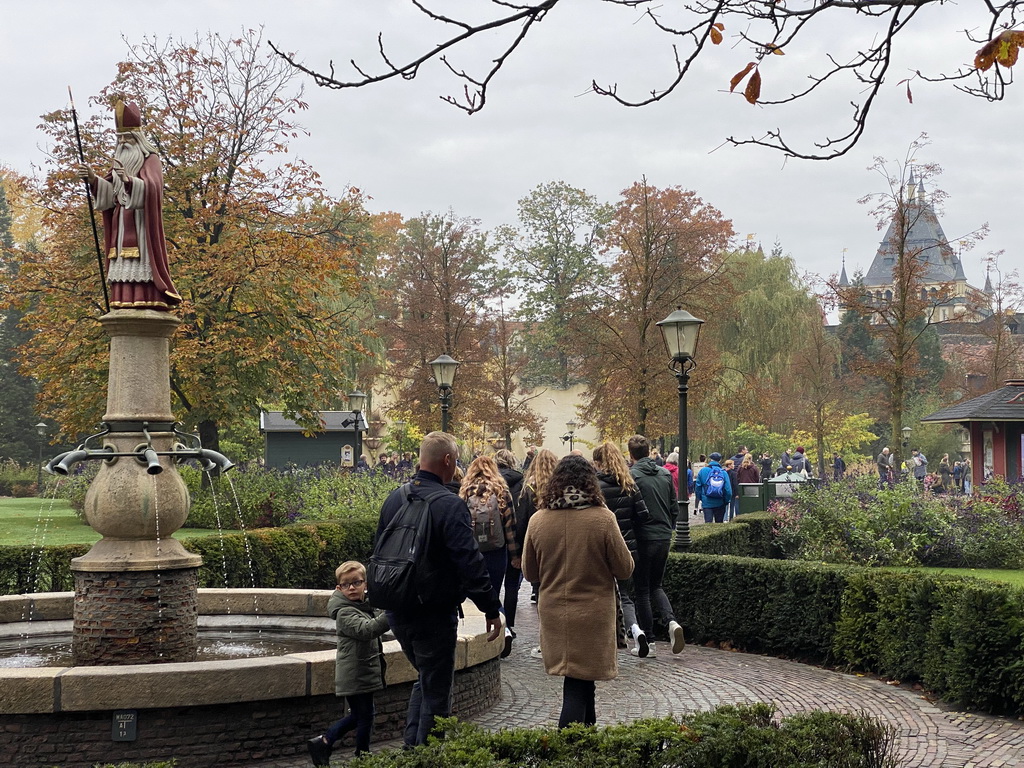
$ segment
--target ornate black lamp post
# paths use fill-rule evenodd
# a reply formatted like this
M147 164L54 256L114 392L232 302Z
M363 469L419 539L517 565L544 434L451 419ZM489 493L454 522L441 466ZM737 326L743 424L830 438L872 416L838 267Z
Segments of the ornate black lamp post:
M901 429L902 435L902 441L901 445L905 452L909 445L909 439L912 432L912 427L906 426ZM906 459L905 455L903 458Z
M397 420L394 425L398 431L399 452L404 459L404 440L407 423L405 420Z
M429 363L439 392L441 408L441 432L448 432L448 415L451 402L452 386L456 370L460 363L445 353Z
M347 394L349 410L354 414L351 420L355 428L354 453L354 464L357 465L362 454L362 430L360 422L360 417L368 398L366 394L356 390ZM347 425L350 420L346 419L343 425Z
M688 380L690 373L696 366L695 355L700 328L704 321L693 316L680 308L679 308L657 324L661 329L671 361L670 367L677 379L679 403L678 409L680 464L682 475L680 479L680 492L677 496L678 510L676 533L676 549L688 550L691 545L689 523L688 495L682 490L686 487L685 471L688 455L687 406Z
M43 497L42 480L42 455L43 443L47 433L48 425L44 422L38 422L35 427L38 437L38 451L37 476L37 496Z
M569 442L569 446L570 454L574 449L574 434L578 426L577 422L575 420L569 420L566 424L567 433L560 438L563 443Z

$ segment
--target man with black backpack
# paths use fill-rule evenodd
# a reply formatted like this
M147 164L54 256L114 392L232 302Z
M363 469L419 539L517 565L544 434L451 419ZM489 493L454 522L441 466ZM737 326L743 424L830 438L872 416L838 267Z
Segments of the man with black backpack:
M409 747L425 743L437 717L450 717L459 607L467 597L486 615L489 642L496 640L501 632L500 601L494 591L474 535L466 502L444 487L454 476L458 451L454 437L442 432L432 432L423 439L419 455L419 469L407 485L393 491L383 503L375 541L376 547L368 569L369 602L385 608L392 631L418 674L409 701L403 742ZM394 526L410 516L410 502L427 513L425 525L412 535L416 544L408 547L411 559L415 559L412 586L404 579L387 580L388 569L382 551L394 539ZM402 566L396 564L389 572L394 573ZM416 499L427 499L425 505Z

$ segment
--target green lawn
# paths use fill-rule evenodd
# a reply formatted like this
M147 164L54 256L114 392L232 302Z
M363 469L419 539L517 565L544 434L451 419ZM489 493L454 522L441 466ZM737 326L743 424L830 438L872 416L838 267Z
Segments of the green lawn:
M969 576L984 579L1009 583L1019 587L1024 587L1024 570L983 569L925 568L911 569L930 573L962 576Z
M0 498L0 545L14 545L35 544L39 545L90 544L101 538L97 533L80 521L66 501L32 498ZM175 538L207 536L216 534L217 530L184 528L174 534Z

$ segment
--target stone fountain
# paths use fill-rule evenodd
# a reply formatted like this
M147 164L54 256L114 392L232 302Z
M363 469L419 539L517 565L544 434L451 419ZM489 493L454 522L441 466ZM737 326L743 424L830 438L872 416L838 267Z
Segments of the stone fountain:
M85 498L85 516L89 525L103 536L87 554L72 561L75 583L73 652L76 665L194 661L196 652L198 571L202 558L186 551L171 535L185 523L189 508L189 493L169 454L174 452L176 440L170 402L169 341L180 321L167 312L120 309L100 319L111 341L107 409L101 454L107 453Z
M130 308L160 305L162 296L177 298L166 270L166 252L149 230L160 209L147 203L144 217L153 284L114 284L114 309L100 319L110 341L108 396L102 431L49 462L48 470L67 475L76 463L93 459L103 462L85 498L85 521L103 536L86 554L72 561L76 592L0 596L0 634L27 643L32 637L71 634L74 667L0 667L0 766L86 768L99 763L177 758L180 768L249 765L306 753L305 740L336 718L338 706L334 696L334 650L286 653L260 658L195 661L197 629L212 626L228 631L257 628L260 632L297 631L333 642L334 626L324 613L331 590L198 590L199 559L171 536L185 523L191 500L175 464L197 459L205 470L230 469L231 461L178 430L170 407L169 342L180 320L168 310ZM499 643L487 643L485 619L468 605L457 652L453 711L463 717L488 708L497 698L500 685ZM386 644L388 689L377 699L377 738L394 738L402 733L406 698L417 675L394 640ZM122 237L112 242L110 213L104 212L109 267L122 256ZM131 105L118 105L118 135L141 124ZM95 192L102 185L89 168L81 167ZM160 175L146 189L162 190Z

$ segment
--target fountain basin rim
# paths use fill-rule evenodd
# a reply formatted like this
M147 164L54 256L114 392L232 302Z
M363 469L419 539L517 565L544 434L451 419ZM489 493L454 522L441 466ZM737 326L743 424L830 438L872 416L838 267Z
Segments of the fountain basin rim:
M0 714L36 714L79 711L102 711L210 705L334 694L335 650L326 650L265 657L182 663L85 667L0 668ZM326 618L326 604L333 590L200 590L200 614L240 617L252 613L255 601L261 616L322 618L325 632L333 636L333 622ZM456 671L497 659L503 643L486 641L486 619L470 602L463 606L466 618L460 622L456 656ZM72 618L73 592L0 597L0 623L20 622L23 608L34 608L33 619L59 621ZM416 680L417 674L395 641L385 643L388 685Z

